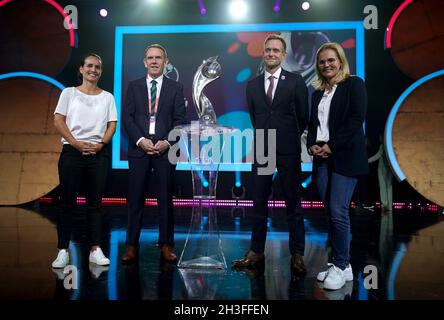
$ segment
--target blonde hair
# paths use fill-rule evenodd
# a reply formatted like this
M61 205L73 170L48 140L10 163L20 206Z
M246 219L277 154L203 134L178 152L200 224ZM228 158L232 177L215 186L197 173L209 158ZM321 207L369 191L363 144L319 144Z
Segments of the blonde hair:
M339 71L336 76L332 79L335 84L339 83L346 80L350 75L350 71L349 64L344 51L341 45L337 43L326 43L321 46L318 50L316 56L316 71L317 79L312 83L313 87L317 90L321 90L322 91L326 89L329 85L327 81L322 75L319 68L319 56L322 51L330 49L334 51L339 59L340 65Z

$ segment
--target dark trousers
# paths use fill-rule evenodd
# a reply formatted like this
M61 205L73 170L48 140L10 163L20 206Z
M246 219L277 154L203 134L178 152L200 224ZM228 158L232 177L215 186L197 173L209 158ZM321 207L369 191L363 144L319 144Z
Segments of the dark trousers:
M304 255L305 239L305 232L303 212L301 207L300 196L301 161L299 155L277 155L276 164L281 187L283 191L286 205L287 220L289 231L289 248L292 255L296 253ZM267 229L268 207L268 199L271 193L273 175L258 175L257 170L257 166L255 163L253 180L255 187L255 192L253 198L255 212L253 226L250 249L257 253L264 253Z
M174 167L168 161L167 152L159 157L153 157L146 155L139 158L128 157L129 167L128 222L127 228L126 241L126 245L138 246L140 237L144 207L146 192L149 181L153 178L157 194L157 198L159 218L159 234L158 245L166 244L174 246L174 221L172 197Z
M58 166L59 174L61 197L61 202L57 225L58 239L58 249L64 249L68 248L72 230L72 218L82 181L86 182L86 190L87 221L89 242L91 246L99 245L101 236L102 223L101 204L102 197L105 186L109 163L109 151L107 146L102 149L98 154L91 156L84 156L76 149L70 145L65 144L60 155Z
M321 161L317 171L316 183L329 220L329 235L332 247L332 255L331 262L343 270L346 268L350 261L349 248L350 250L351 233L349 211L349 207L352 195L357 181L357 177L352 177L344 176L334 171L330 159L326 159Z

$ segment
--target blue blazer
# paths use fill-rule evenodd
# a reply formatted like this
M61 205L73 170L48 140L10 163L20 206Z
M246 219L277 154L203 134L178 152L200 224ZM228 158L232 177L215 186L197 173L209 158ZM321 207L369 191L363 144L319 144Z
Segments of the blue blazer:
M276 129L276 148L277 154L301 154L301 136L307 126L308 118L308 89L303 79L300 75L286 71L282 69L280 78L278 81L274 97L271 105L267 102L264 83L264 74L252 79L247 85L246 91L247 101L251 121L254 129ZM266 135L265 142L267 141Z
M363 80L356 76L351 76L344 81L338 84L331 103L328 122L329 130L329 139L328 144L332 151L331 157L334 171L342 175L349 176L356 176L368 174L368 162L363 125L366 116L367 104L367 96L365 84ZM308 127L307 146L308 149L316 143L317 129L319 125L318 112L318 107L323 95L323 91L317 90L312 95L312 111ZM318 159L314 158L314 173L319 163Z
M128 152L128 157L141 157L145 154L142 149L135 144L141 137L148 137L149 123L148 98L148 91L145 77L130 82L126 94L125 102L122 111L123 123L129 137ZM177 125L185 124L186 113L185 102L183 91L183 85L164 76L159 99L158 111L155 129L154 143L160 140L168 140L168 134ZM170 141L171 144L176 141Z

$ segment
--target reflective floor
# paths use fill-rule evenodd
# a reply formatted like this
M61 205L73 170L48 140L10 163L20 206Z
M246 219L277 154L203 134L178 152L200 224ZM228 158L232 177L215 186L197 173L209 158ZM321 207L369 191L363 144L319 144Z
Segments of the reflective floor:
M351 210L352 231L351 260L355 280L337 291L322 290L322 285L316 281L316 274L323 270L328 260L327 237L327 224L323 212L318 209L306 209L306 244L305 257L308 273L303 279L291 276L285 217L285 209L270 209L269 229L267 241L265 271L236 272L231 270L207 271L177 268L168 264L161 264L157 244L157 219L155 207L146 207L141 242L141 250L139 263L124 267L119 260L125 249L126 206L104 206L104 229L102 249L111 260L109 268L89 265L85 231L84 207L80 206L75 221L75 229L70 247L72 264L77 270L76 276L53 270L50 265L56 254L56 206L42 203L24 207L0 207L0 299L125 300L248 300L252 299L285 300L395 300L414 299L444 299L444 215L440 212L429 212L425 210L396 210L392 213L382 215L378 210L374 212ZM233 259L242 257L249 247L253 208L216 208L223 251L228 265ZM176 254L180 255L186 241L192 208L188 207L175 207L176 223Z

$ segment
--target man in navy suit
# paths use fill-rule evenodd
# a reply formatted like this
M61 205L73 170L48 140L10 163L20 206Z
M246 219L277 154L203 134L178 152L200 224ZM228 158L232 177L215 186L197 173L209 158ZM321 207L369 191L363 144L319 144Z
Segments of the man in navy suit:
M255 130L255 145L265 142L259 141L257 133L259 129L263 129L266 136L276 131L276 146L265 143L265 149L269 157L275 155L277 169L286 204L287 218L289 229L289 245L292 271L301 274L305 274L306 270L303 259L305 243L304 219L300 201L301 155L301 136L308 122L308 92L305 82L300 75L291 73L282 69L281 65L286 56L286 44L283 38L275 34L268 36L264 43L263 59L266 67L265 73L250 81L247 86L246 95L252 124ZM271 192L273 172L261 173L264 166L259 159L261 155L256 152L254 170L254 205L255 211L250 250L246 254L244 258L233 261L233 267L238 268L249 268L263 265L265 258L264 253L266 238L268 210L268 199Z
M139 243L142 221L146 188L152 176L156 184L159 219L159 236L158 241L161 251L161 259L170 262L176 262L176 256L173 251L174 243L174 224L172 194L172 189L174 166L168 162L168 149L174 141L169 142L167 138L170 131L177 125L184 124L186 113L183 91L183 86L179 83L170 79L163 75L164 69L168 62L166 50L160 45L154 44L147 47L145 51L144 64L148 71L146 77L133 81L129 84L123 109L123 123L129 136L128 151L129 175L128 206L128 220L126 240L127 249L122 258L122 263L129 263L134 261L138 258Z

